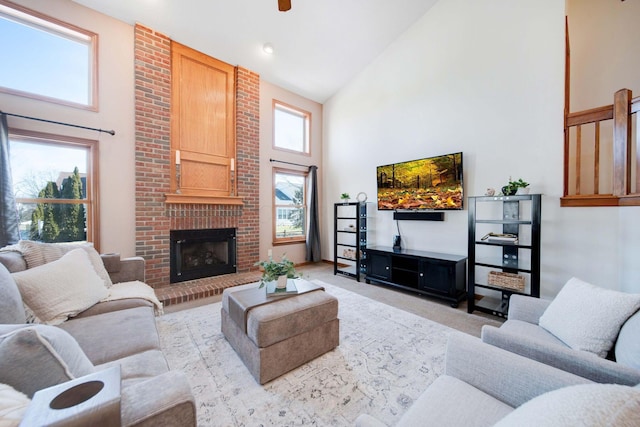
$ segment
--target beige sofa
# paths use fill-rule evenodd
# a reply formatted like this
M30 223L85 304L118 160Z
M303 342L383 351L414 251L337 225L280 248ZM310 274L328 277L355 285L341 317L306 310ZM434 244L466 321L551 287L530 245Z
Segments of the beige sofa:
M24 256L18 251L0 251L0 383L7 384L31 398L38 391L118 365L121 377L120 390L120 424L127 426L196 426L196 414L194 398L187 380L183 373L170 370L161 349L155 321L154 303L142 298L123 298L112 301L100 302L55 326L40 324L27 324L21 291L16 282L18 275L12 274L29 270ZM113 283L144 280L144 260L138 257L122 259L116 254L102 255L103 265ZM107 421L94 413L87 419L72 425L106 425Z

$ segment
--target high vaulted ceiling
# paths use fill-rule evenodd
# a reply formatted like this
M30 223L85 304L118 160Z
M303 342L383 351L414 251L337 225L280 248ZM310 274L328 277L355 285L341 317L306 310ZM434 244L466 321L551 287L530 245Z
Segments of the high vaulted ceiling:
M234 65L239 65L258 73L264 80L321 103L325 101L370 63L392 42L430 9L438 0L292 0L292 9L286 12L278 12L278 0L72 0L78 3L130 24L140 23L164 34L174 40ZM262 48L265 43L271 43L275 49L272 55L265 54Z

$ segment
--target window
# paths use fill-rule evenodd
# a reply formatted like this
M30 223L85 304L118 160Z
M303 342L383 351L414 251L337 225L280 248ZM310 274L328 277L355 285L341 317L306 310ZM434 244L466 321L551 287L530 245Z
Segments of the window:
M0 67L0 90L9 93L93 110L97 110L97 73L96 69L97 35L3 0L0 0L0 33L7 42L3 47L3 58L11 58L10 67L5 60L4 66Z
M97 141L88 140L17 130L10 130L9 138L10 150L10 160L14 191L20 218L20 238L46 242L91 241L98 248L98 230L96 190Z
M309 131L311 114L296 108L274 101L273 106L274 147L280 149L308 154L310 150Z
M305 241L306 235L306 182L307 174L293 171L283 170L274 170L274 243L281 243Z

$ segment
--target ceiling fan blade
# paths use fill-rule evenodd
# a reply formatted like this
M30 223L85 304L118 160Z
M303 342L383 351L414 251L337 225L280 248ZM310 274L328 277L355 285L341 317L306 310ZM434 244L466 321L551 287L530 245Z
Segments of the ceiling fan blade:
M287 11L291 9L291 0L278 0L278 7L279 11Z

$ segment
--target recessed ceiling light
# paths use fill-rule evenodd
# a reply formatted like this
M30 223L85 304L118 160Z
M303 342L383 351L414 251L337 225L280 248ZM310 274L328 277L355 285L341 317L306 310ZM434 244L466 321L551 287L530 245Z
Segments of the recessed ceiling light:
M270 55L274 53L274 48L272 44L270 43L265 43L263 46L263 50L265 53Z

